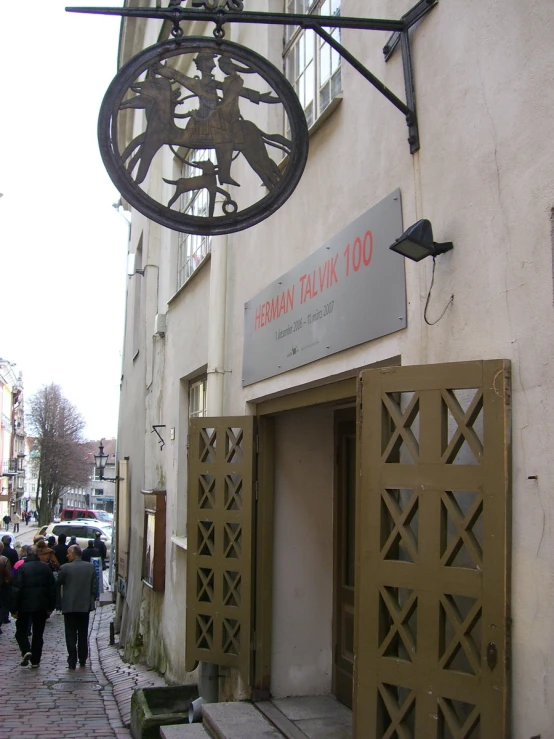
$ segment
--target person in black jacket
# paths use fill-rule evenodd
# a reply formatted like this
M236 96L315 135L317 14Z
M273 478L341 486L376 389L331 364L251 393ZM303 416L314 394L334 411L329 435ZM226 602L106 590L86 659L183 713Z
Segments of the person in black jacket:
M67 550L69 545L66 542L66 535L62 533L58 537L58 543L52 547L53 550L60 566L67 563Z
M9 559L12 569L19 558L17 552L11 545L11 537L6 535L2 536L2 541L4 545L3 555Z
M97 531L95 534L94 547L98 549L100 552L102 560L102 569L106 569L105 561L107 557L107 549L106 544L102 541L100 532Z
M46 620L54 609L56 598L56 585L52 570L49 565L39 560L36 545L29 549L25 563L18 568L13 579L12 597L13 601L12 614L17 620L15 637L21 650L22 657L21 666L27 666L31 661L31 666L35 668L39 666L42 654L43 644L43 636ZM32 644L29 643L28 631L30 622L32 622Z
M101 558L101 554L100 550L96 546L94 540L88 540L88 544L87 548L82 551L82 560L89 563L92 558Z

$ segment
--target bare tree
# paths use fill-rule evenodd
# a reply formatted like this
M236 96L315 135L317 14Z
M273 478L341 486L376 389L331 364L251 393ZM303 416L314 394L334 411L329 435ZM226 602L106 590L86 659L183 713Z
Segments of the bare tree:
M43 387L32 396L29 403L28 424L38 442L39 460L37 491L37 508L39 515L39 525L45 525L51 521L55 505L65 490L70 487L84 487L88 484L89 468L85 461L85 451L82 434L85 424L83 417L77 410L63 395L60 387L54 383Z

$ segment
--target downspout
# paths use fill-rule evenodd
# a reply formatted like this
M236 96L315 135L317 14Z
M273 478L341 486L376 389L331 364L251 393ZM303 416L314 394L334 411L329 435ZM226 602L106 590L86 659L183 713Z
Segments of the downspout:
M224 412L225 346L226 298L228 249L228 236L212 237L208 326L207 406L207 417L222 416ZM199 671L199 693L204 702L209 703L217 702L219 698L219 666L215 664L202 662Z

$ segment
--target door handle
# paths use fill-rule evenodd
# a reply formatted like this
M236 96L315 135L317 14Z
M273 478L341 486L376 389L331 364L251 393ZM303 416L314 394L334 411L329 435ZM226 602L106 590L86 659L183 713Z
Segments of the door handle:
M492 641L488 644L486 653L487 663L491 672L496 667L498 660L498 653L497 646L495 642Z

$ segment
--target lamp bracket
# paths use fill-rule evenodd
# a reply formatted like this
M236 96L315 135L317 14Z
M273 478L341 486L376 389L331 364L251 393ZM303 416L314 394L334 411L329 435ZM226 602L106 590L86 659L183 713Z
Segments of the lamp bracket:
M214 23L216 39L221 38L222 26L226 23L239 23L294 26L312 30L333 48L398 109L404 114L409 131L408 141L412 155L420 148L409 32L440 0L420 0L406 13L399 20L283 13L244 11L242 0L194 0L192 8L180 8L181 0L169 0L168 6L151 8L67 7L65 11L70 12L156 19L171 22L174 29L180 29L181 22L209 21ZM392 33L383 50L387 62L400 44L402 56L406 102L402 100L386 86L340 43L327 32L325 28L340 28L362 30L387 31Z
M164 440L158 431L159 428L164 428L167 426L158 424L156 425L152 425L152 433L156 433L159 439L160 447L160 451L162 450L165 445L165 441Z

